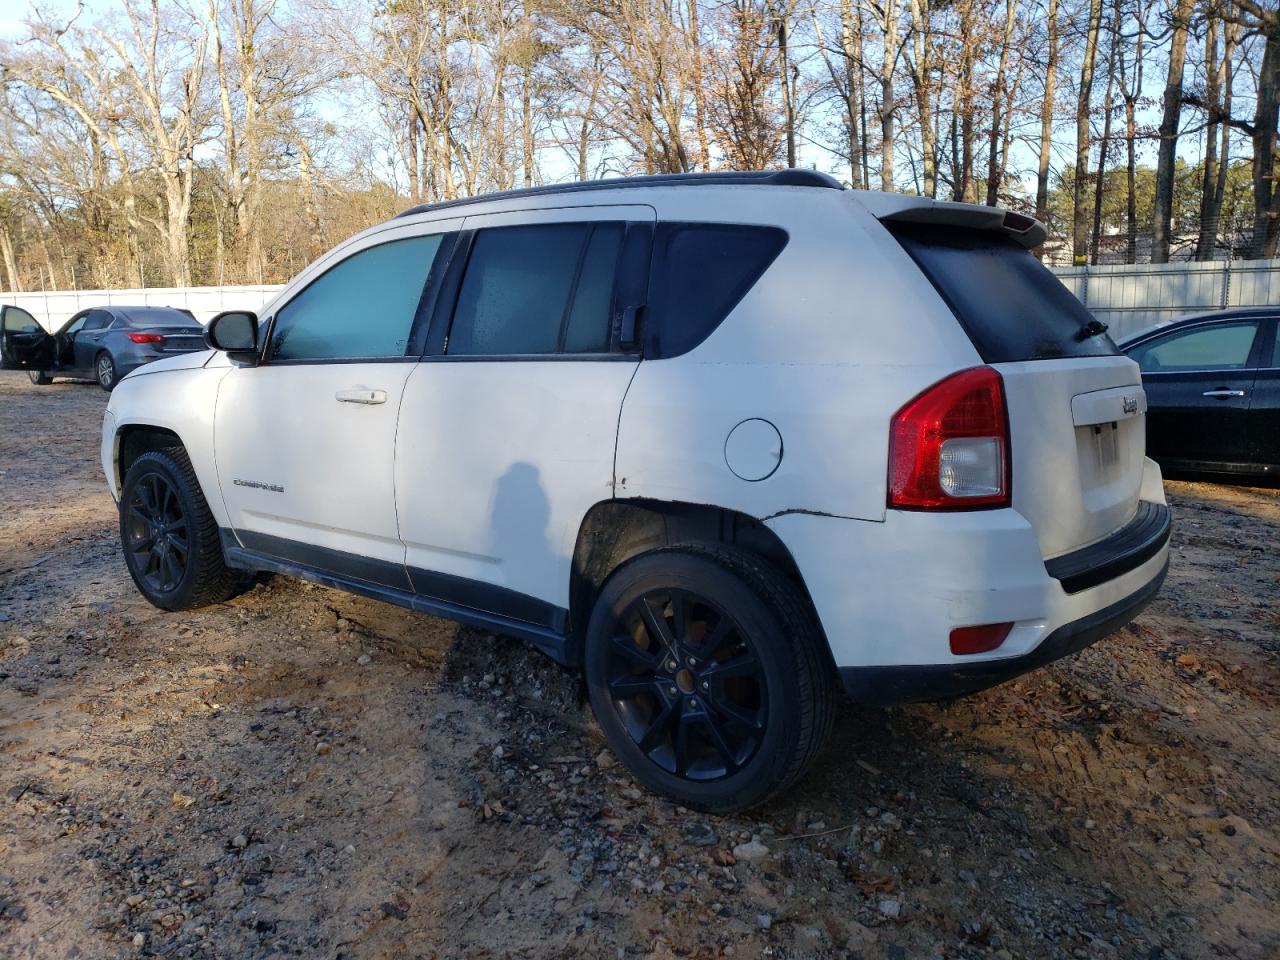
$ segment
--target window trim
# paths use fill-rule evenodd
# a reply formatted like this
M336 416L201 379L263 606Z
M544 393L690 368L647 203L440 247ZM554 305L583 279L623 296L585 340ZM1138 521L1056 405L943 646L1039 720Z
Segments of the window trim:
M1250 316L1228 316L1209 319L1180 326L1172 330L1155 331L1149 336L1121 348L1124 355L1139 364L1141 377L1182 377L1190 375L1206 376L1223 375L1243 375L1263 369L1271 369L1261 367L1262 351L1267 338L1265 334L1269 322L1274 329L1276 325L1275 318ZM1255 335L1244 364L1239 367L1198 368L1150 371L1141 369L1140 363L1130 355L1132 350L1153 346L1164 340L1216 327L1244 323L1255 323Z
M329 364L418 362L424 349L428 325L445 274L456 250L461 230L446 230L408 233L361 246L329 264L309 278L303 285L290 292L287 300L275 307L269 316L260 321L260 330L264 332L258 355L258 366L293 366ZM335 269L362 254L390 244L440 235L441 241L424 281L411 325L404 355L387 357L271 358L269 354L279 314L312 286Z
M467 228L460 231L453 258L444 277L426 340L426 348L419 359L428 362L511 362L636 361L640 359L639 350L624 350L620 344L620 298L628 285L647 292L652 252L653 221L605 216L600 219L538 219L523 223L504 223ZM476 235L484 231L542 227L560 225L588 226L589 232L580 252L574 280L573 293L562 316L556 351L549 353L481 354L451 354L447 352L448 340L452 331L463 282L470 264ZM617 223L623 228L616 261L610 303L608 347L605 352L566 352L563 348L567 327L588 247L597 225ZM642 231L649 231L647 263L629 263L625 255L630 241ZM645 303L624 305L644 309ZM637 271L643 271L640 277L633 276ZM566 208L575 210L592 208Z

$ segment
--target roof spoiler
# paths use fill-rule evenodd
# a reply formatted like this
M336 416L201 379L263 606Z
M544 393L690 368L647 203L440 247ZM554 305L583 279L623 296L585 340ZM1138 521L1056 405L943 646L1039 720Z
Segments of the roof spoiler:
M943 225L1003 233L1027 249L1033 249L1044 242L1048 235L1045 225L1032 217L995 207L897 194L859 191L855 195L859 202L880 221L904 222Z

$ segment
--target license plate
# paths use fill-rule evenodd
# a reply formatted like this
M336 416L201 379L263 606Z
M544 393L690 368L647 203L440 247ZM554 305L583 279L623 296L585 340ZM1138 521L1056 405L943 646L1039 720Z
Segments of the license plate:
M1094 435L1099 467L1105 472L1119 462L1119 427L1117 422L1094 425Z

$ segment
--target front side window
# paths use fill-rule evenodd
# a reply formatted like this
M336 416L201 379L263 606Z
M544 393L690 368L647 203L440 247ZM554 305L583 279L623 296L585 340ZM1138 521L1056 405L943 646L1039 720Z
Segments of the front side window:
M449 334L447 349L449 355L527 355L606 352L609 346L614 284L624 225L612 222L551 224L491 228L479 231L474 239Z
M355 253L320 276L277 312L267 360L371 359L405 357L422 295L444 235L437 234L392 241Z
M3 331L13 333L27 333L40 331L42 328L32 315L24 309L10 306L4 310Z
M72 321L63 333L70 335L74 335L84 328L89 318L89 314L85 314Z
M1241 369L1247 366L1258 327L1257 322L1246 321L1224 324L1173 333L1133 349L1129 354L1145 373L1164 372Z

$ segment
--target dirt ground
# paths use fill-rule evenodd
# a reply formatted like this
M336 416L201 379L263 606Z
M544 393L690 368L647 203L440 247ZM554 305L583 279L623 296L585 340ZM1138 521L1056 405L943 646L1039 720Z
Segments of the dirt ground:
M1167 484L1176 515L1172 570L1163 594L1133 626L1075 658L965 701L884 711L843 707L829 748L807 780L778 802L744 816L708 819L647 796L610 760L570 675L518 643L279 576L218 607L178 616L150 608L133 588L117 549L116 516L96 459L103 392L83 383L33 388L21 374L0 374L0 957L530 957L1277 958L1280 945L1280 490L1181 482Z

